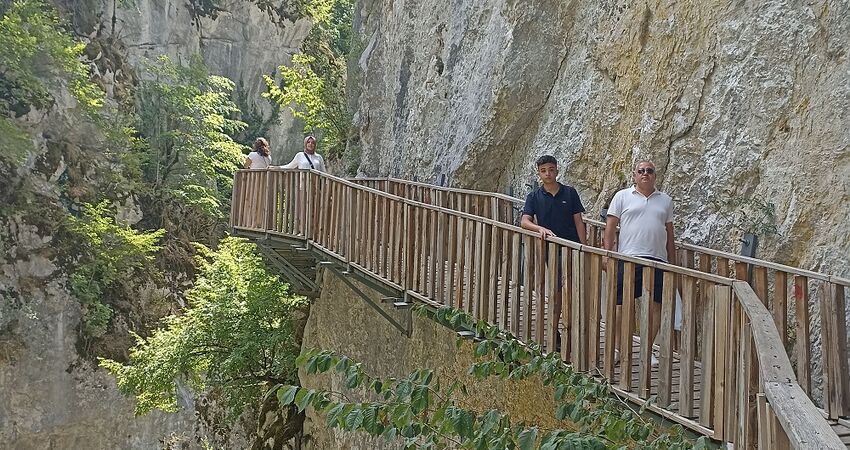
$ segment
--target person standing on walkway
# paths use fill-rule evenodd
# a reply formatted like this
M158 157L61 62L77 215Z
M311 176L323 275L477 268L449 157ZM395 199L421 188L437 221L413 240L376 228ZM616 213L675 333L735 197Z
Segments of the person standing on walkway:
M296 154L291 162L280 167L283 169L314 169L322 172L326 172L326 169L324 161L321 155L316 152L316 140L314 136L310 135L305 137L303 151Z
M538 175L543 185L528 193L522 213L521 227L539 234L544 241L549 237L557 237L584 244L586 243L586 230L582 215L585 209L577 192L573 187L559 183L556 179L558 174L557 160L552 155L544 155L537 159L536 163ZM559 334L558 323L561 316L562 302L561 286L563 277L560 254L557 258L558 270L558 283L555 290L554 300L554 315L559 320L554 320L550 329ZM557 339L556 347L560 347L560 339Z
M272 160L271 160L269 144L265 138L259 137L255 140L253 147L253 151L249 153L249 154L245 161L244 166L245 169L267 169L271 164Z
M617 192L609 205L604 236L604 247L608 250L617 251L626 255L672 264L676 264L673 224L673 205L672 198L656 188L657 173L654 163L648 160L640 160L634 167L633 173L634 185ZM660 327L660 318L663 282L663 270L654 270L654 287L653 298L650 304L650 331L654 341ZM624 264L621 260L618 265L617 282L617 306L615 310L614 326L611 330L616 341L620 333L614 331L620 329L624 278ZM643 266L635 264L634 285L634 298L641 297L643 289ZM652 363L657 364L657 359L653 353ZM619 225L619 238L616 231ZM615 348L619 347L615 341Z

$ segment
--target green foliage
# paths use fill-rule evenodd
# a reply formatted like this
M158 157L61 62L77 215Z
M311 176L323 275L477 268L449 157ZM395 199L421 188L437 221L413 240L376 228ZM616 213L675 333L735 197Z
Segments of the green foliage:
M225 77L209 75L199 57L192 57L188 68L173 63L163 55L154 63L148 64L146 74L149 78L142 82L138 90L139 117L137 146L140 150L140 168L148 195L160 202L161 213L178 206L189 207L215 218L223 218L232 183L232 174L244 161L242 146L233 140L232 135L245 127L245 123L229 118L239 112L231 98L234 83Z
M352 29L351 22L354 3L350 0L328 0L324 2L316 2L316 22L302 47L302 53L293 56L291 67L279 66L281 81L279 85L272 77L264 76L268 89L264 96L290 109L294 116L305 121L305 133L319 134L321 151L331 158L342 156L351 127L351 118L346 105L346 58L350 50Z
M342 393L288 386L279 387L278 396L281 405L293 404L300 410L310 407L325 414L329 426L351 431L360 431L389 440L400 439L406 448L603 449L624 447L646 449L690 449L695 444L684 438L681 427L672 427L669 433L659 434L653 423L647 422L625 404L609 395L607 386L584 374L575 372L554 354L544 355L536 344L524 345L513 336L483 322L474 322L471 316L459 310L444 308L433 314L434 320L458 330L474 330L480 340L475 349L476 356L487 359L471 366L468 373L478 379L495 376L502 379L517 380L536 375L544 384L553 386L557 409L553 413L558 420L569 420L580 429L546 429L512 421L509 415L499 410L475 411L460 407L469 395L465 385L456 380L439 380L430 369L419 369L403 378L379 379L366 374L360 364L330 351L308 350L298 357L297 363L308 374L336 372L343 378L347 389L368 389L378 401L352 402ZM703 438L696 446L706 444Z
M137 396L136 414L143 414L155 409L173 411L177 409L176 398L177 382L181 379L197 390L219 389L232 417L237 417L247 403L258 401L267 386L283 383L294 383L297 379L295 360L299 348L293 329L293 312L306 305L306 299L288 295L288 286L267 271L261 258L256 254L254 245L240 239L229 237L222 240L217 251L200 248L202 256L198 258L199 272L194 287L187 292L188 307L182 314L165 317L163 327L158 329L147 339L139 338L130 352L130 361L127 366L112 360L101 359L101 364L116 376L119 388L123 393Z
M25 153L25 133L9 120L9 116L20 116L28 112L31 108L46 109L53 103L55 94L60 86L68 89L86 112L92 112L102 106L104 93L89 78L89 70L80 58L85 45L73 39L71 35L63 29L63 25L54 9L40 0L14 0L0 7L3 13L0 23L0 117L0 156L10 161L18 161Z
M112 308L103 302L104 296L121 292L126 296L130 295L127 289L133 279L154 272L153 263L154 255L159 249L157 244L165 231L139 232L129 227L115 223L108 202L104 201L96 205L84 204L81 218L68 216L68 228L75 240L75 248L79 250L80 257L70 276L70 286L72 294L80 301L83 307L82 332L87 337L100 337L105 334L112 315Z

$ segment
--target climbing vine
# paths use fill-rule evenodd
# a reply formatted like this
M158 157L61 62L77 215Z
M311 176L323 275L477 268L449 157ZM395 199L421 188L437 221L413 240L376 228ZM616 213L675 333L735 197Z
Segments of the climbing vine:
M673 425L668 432L659 432L657 424L642 417L640 412L631 410L625 402L609 394L609 387L563 363L558 354L545 354L537 344L524 344L512 335L482 321L477 322L464 312L449 308L442 308L432 313L420 309L420 313L431 314L434 320L455 330L473 330L476 336L475 355L480 359L467 370L477 380L494 377L504 380L520 380L535 376L545 385L552 386L557 407L553 414L557 420L575 426L552 429L515 421L505 412L494 409L478 411L462 407L469 394L467 387L459 380L442 380L430 369L419 369L402 378L379 378L366 373L361 364L335 352L313 349L303 352L296 362L308 374L335 372L342 376L347 389L367 389L374 401L352 401L345 392L310 389L290 385L280 386L278 395L281 405L293 404L300 410L311 408L325 415L328 426L349 431L360 431L389 440L400 439L406 448L532 449L605 449L609 448L676 449L704 448L708 441L703 437L694 442L687 439L680 425Z

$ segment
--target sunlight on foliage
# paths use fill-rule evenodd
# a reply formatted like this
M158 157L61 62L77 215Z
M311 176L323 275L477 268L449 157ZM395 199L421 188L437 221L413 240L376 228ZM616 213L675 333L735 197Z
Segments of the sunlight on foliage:
M220 218L224 216L231 189L233 171L239 168L244 160L243 147L231 138L247 125L232 118L239 112L231 98L235 83L224 77L210 75L199 57L193 57L187 67L173 63L167 56L161 56L157 61L147 65L146 76L138 91L139 117L138 127L139 139L136 143L141 152L141 169L148 196L158 198L162 205L174 202L193 207L212 217Z
M82 54L85 44L77 41L65 29L54 8L39 0L15 0L0 7L3 13L0 24L0 113L3 117L2 130L4 136L0 144L0 157L17 162L26 152L21 147L24 141L21 137L22 131L10 131L17 138L10 140L6 130L18 127L6 117L24 115L32 109L47 109L52 105L56 92L63 86L67 88L85 111L91 113L103 105L104 94L99 87L90 81L88 67L82 60Z
M160 328L147 338L137 337L137 344L131 349L129 365L101 358L100 363L116 376L120 391L137 397L136 414L144 414L155 409L174 412L177 408L176 397L178 380L182 380L196 390L220 389L232 417L238 416L246 405L258 402L266 387L281 383L293 383L297 381L295 361L299 348L293 330L292 317L296 310L306 306L306 299L289 295L287 285L266 270L262 260L255 251L255 246L241 239L229 237L222 240L217 251L200 248L199 271L194 287L187 292L188 307L182 314L165 317Z
M346 59L350 50L353 4L352 0L329 0L322 2L322 12L321 19L316 21L302 47L302 52L293 56L291 66L282 65L278 68L281 80L278 84L273 77L263 75L268 89L264 96L284 107L288 107L294 116L305 122L304 132L319 135L319 151L331 158L339 157L345 149L351 126L351 118L346 105Z
M164 234L164 230L141 232L115 222L112 211L106 200L96 205L84 204L81 218L68 217L68 227L73 236L77 238L75 245L80 255L80 259L73 269L70 278L71 293L80 301L83 307L82 333L88 337L101 337L106 333L112 314L112 308L103 302L105 296L117 294L143 273L154 273L153 261L155 253L160 249L157 244ZM121 292L129 297L129 292Z

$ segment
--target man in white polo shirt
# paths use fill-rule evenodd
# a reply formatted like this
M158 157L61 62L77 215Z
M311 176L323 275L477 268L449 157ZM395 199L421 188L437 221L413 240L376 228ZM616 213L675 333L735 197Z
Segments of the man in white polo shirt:
M648 160L642 160L635 165L633 174L634 185L615 194L608 209L604 239L604 247L627 255L676 264L673 230L673 204L670 196L656 189L657 174L654 163ZM653 300L650 304L650 330L654 340L660 326L660 317L663 282L663 272L655 269ZM624 264L620 262L617 275L617 304L613 330L619 330L623 297ZM642 296L643 274L643 266L635 265L634 292L636 298ZM616 231L619 224L620 229L618 241ZM615 339L620 333L614 332ZM656 359L653 354L653 364Z

